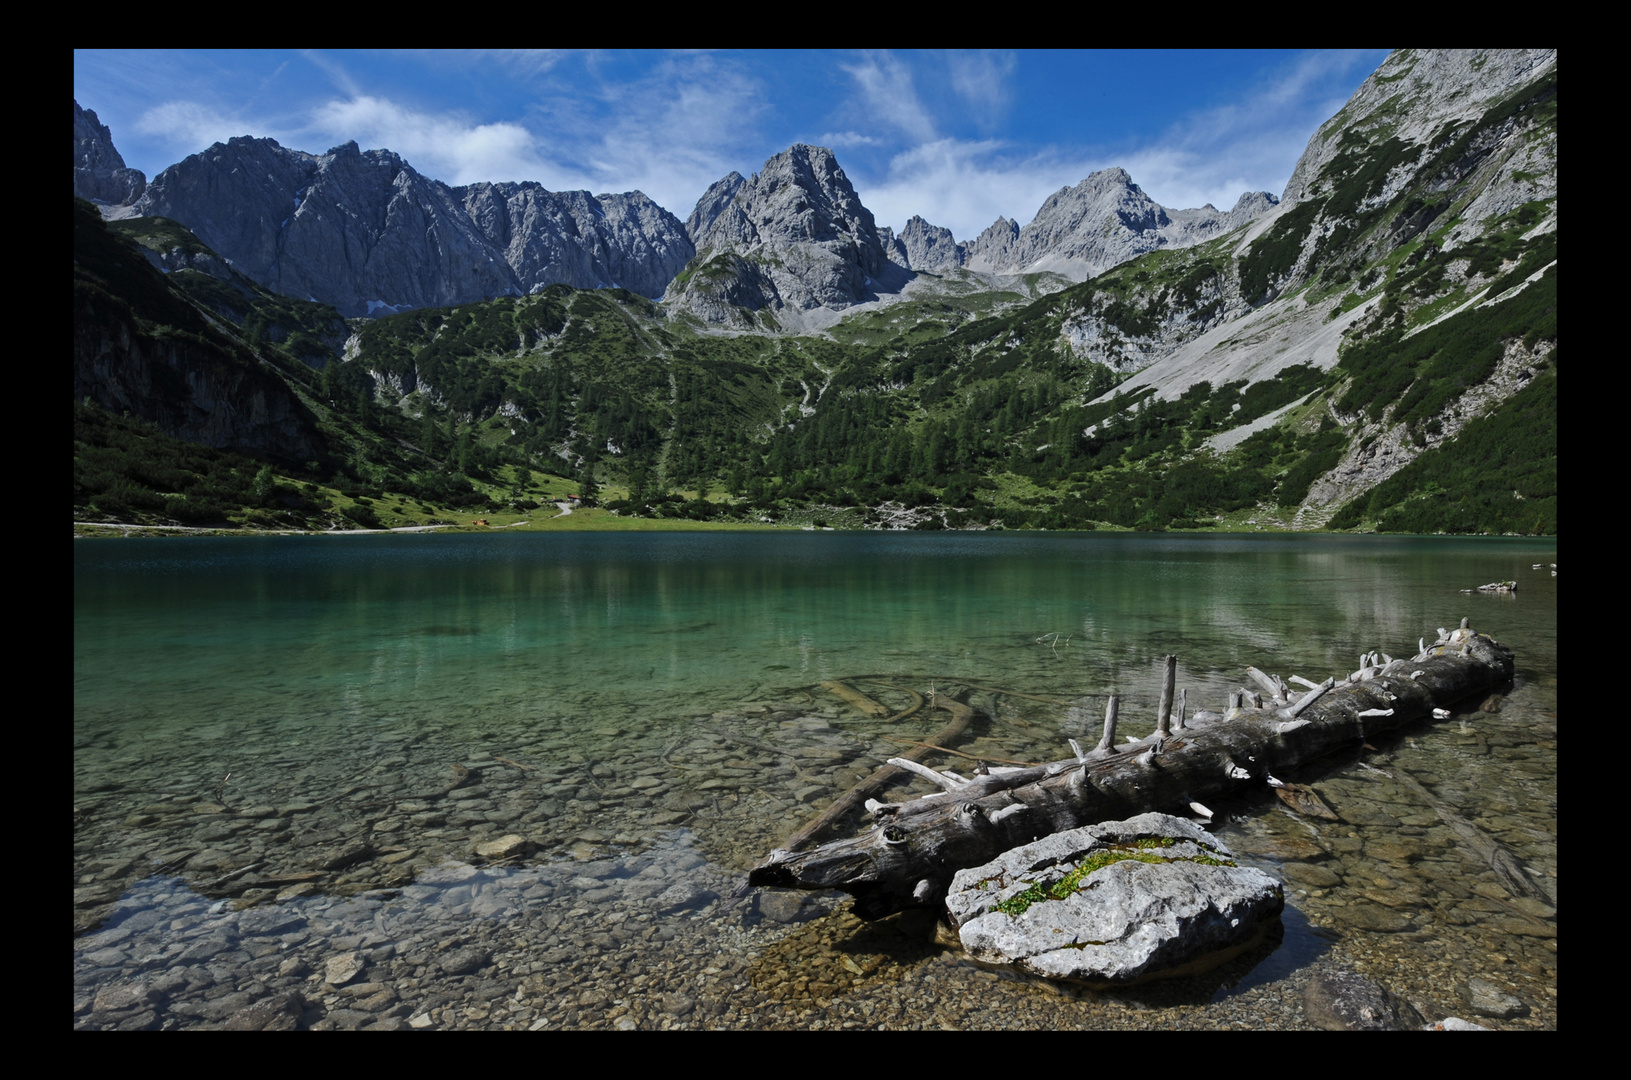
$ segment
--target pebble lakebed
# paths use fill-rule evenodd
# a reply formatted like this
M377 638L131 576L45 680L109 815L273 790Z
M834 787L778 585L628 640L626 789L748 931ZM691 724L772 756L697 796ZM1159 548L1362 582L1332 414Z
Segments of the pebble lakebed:
M814 699L764 701L682 718L661 731L607 723L578 734L505 739L485 754L423 733L376 734L368 751L290 756L269 746L258 766L221 784L211 747L156 761L129 747L97 756L94 735L76 756L75 1029L175 1029L277 1025L316 1029L802 1029L1307 1028L1302 989L1319 971L1353 969L1413 1003L1428 1020L1461 1015L1492 1027L1556 1029L1555 686L1524 688L1498 712L1475 712L1408 733L1311 781L1343 820L1314 822L1260 798L1221 807L1219 833L1240 857L1287 882L1286 936L1207 974L1100 993L984 969L935 937L933 920L916 913L864 924L841 895L760 891L734 903L729 896L748 868L893 748L853 735L843 711ZM1551 902L1511 896L1463 851L1453 831L1387 772L1403 760L1420 780L1453 785L1479 776L1477 824L1519 856ZM1057 758L1062 737L1026 719L1024 703L973 698L1005 727L1001 750ZM1521 1003L1499 1019L1470 1012L1467 989L1480 979ZM514 833L532 842L529 855L485 866L475 846ZM1538 792L1553 805L1549 818L1522 804ZM615 765L591 748L616 743Z

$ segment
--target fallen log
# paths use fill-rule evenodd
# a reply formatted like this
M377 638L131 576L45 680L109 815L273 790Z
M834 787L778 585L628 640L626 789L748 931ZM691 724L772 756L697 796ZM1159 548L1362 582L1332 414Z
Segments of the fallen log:
M1332 751L1363 743L1367 736L1432 716L1434 710L1511 681L1513 653L1490 637L1470 631L1464 620L1460 630L1445 632L1410 659L1381 661L1380 654L1367 654L1348 681L1332 680L1285 709L1232 707L1224 714L1200 712L1183 727L1117 746L1110 738L1097 749L1035 768L992 769L989 775L946 779L947 790L902 803L872 805L874 827L865 834L803 850L778 848L749 873L749 886L842 890L855 896L855 913L871 920L911 907L939 906L956 870L984 864L1003 852L1055 832L1150 811L1176 810L1208 795L1267 780Z

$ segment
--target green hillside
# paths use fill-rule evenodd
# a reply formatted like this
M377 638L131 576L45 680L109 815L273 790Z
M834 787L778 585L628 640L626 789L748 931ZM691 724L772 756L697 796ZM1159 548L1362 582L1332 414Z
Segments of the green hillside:
M1556 533L1556 194L1524 198L1543 162L1555 180L1556 72L1415 146L1393 134L1397 101L1353 122L1307 198L1244 230L1191 249L1157 251L1033 300L1041 281L995 289L976 275L925 276L908 301L860 311L818 336L714 332L628 291L551 287L537 294L345 322L332 309L275 296L237 275L179 225L152 218L104 226L88 204L76 204L76 507L80 520L302 528L460 520L487 513L515 520L569 492L604 505L601 524L634 520L925 528L1168 529L1321 528L1421 532ZM253 393L281 418L258 429L197 418L196 384L232 369L236 394ZM1278 326L1313 335L1326 325L1342 331L1331 360L1278 363L1265 351ZM116 338L142 358L145 382L118 385L107 358ZM144 250L183 268L159 274Z

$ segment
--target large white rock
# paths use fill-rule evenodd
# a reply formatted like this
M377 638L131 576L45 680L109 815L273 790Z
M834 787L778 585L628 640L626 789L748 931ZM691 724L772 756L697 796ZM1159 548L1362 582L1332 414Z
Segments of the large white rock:
M1148 813L1125 821L1106 822L1055 834L1011 851L983 866L958 872L945 903L965 949L976 959L991 963L1010 963L1045 977L1101 983L1122 983L1185 966L1219 951L1246 944L1284 908L1282 886L1260 870L1237 866L1226 846L1192 823L1166 815Z

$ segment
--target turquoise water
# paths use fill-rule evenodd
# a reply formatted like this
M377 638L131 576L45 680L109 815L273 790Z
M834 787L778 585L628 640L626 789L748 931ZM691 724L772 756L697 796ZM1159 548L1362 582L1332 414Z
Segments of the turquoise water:
M1066 534L690 533L78 541L75 546L75 671L76 884L110 878L100 867L127 851L135 865L189 856L211 843L168 824L166 805L245 807L409 801L447 786L453 762L481 769L494 803L418 829L400 812L385 822L409 869L468 854L472 835L521 828L541 846L537 859L658 844L681 814L708 856L730 874L743 871L852 777L892 751L885 736L920 738L939 723L920 716L899 731L852 711L816 684L879 675L919 692L970 687L970 702L997 717L976 748L984 756L1039 761L1067 756L1065 737L1095 733L1104 693L1122 694L1124 721L1142 735L1140 708L1153 715L1163 654L1177 653L1191 708L1218 707L1249 666L1315 679L1352 670L1364 649L1403 655L1464 616L1516 650L1520 679L1503 712L1482 717L1487 736L1550 724L1550 748L1514 753L1520 794L1470 781L1461 797L1494 799L1517 831L1541 832L1538 876L1555 872L1555 772L1556 578L1531 564L1556 562L1556 542L1492 538L1232 537ZM335 822L302 829L257 828L252 849L226 839L187 884L250 857L276 864L346 831ZM699 752L731 738L801 753L800 738L836 762L823 770L798 759L780 773L761 762ZM857 685L897 710L910 705L903 688ZM1279 817L1268 806L1242 814L1242 838ZM1514 596L1459 592L1501 578L1519 580ZM1422 760L1428 778L1463 765ZM632 776L654 776L657 785L629 795ZM94 894L76 908L87 922L99 911ZM812 716L802 730L786 723L794 707ZM553 814L531 812L545 799L561 803Z
M1156 658L1175 651L1196 680L1227 685L1268 656L1321 668L1375 646L1400 653L1419 636L1465 612L1504 636L1506 611L1524 619L1520 664L1555 663L1555 578L1527 571L1529 562L1555 560L1555 545L1496 540L1329 538L1224 539L1078 535L910 537L851 533L784 536L697 534L208 539L125 545L79 543L75 563L75 724L120 728L138 718L168 726L288 720L278 700L295 694L306 706L329 699L329 719L366 725L403 712L425 722L446 719L427 706L557 712L563 697L645 704L682 694L728 701L770 689L886 668L998 682L1017 670L1045 693L1138 692ZM1518 598L1462 597L1457 589L1522 576Z

